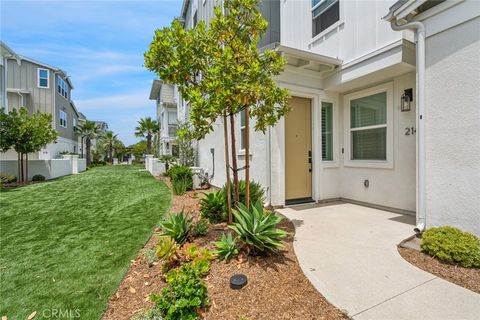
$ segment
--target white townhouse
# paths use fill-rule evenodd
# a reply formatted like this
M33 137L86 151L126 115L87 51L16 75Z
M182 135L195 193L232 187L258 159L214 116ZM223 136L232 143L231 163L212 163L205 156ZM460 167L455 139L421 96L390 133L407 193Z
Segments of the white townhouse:
M252 131L250 155L244 153L243 115L239 115L236 123L239 136L237 143L239 166L243 165L246 156L250 157L252 177L266 188L268 205L279 207L298 203L342 200L416 216L418 229L439 225L452 225L480 235L480 2L472 0L461 1L393 0L270 0L261 2L260 8L270 26L259 48L272 48L287 59L285 70L277 79L279 86L290 89L292 112L264 134ZM198 165L214 173L213 184L219 186L225 183L222 123L219 119L214 131L198 144ZM181 15L185 28L193 28L199 20L209 21L213 15L213 7L222 1L184 0ZM214 163L211 157L216 153L220 155Z

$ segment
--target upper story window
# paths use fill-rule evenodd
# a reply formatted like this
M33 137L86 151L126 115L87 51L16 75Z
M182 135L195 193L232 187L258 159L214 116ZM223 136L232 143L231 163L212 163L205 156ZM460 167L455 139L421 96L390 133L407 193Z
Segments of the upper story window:
M37 86L41 88L49 88L49 71L48 69L38 68L37 71L37 77L38 79Z
M340 17L340 9L339 4L340 0L312 0L312 38L324 31L338 21Z
M75 118L73 118L72 124L74 129L76 129L77 125L77 119Z
M61 110L60 110L59 114L59 118L60 126L65 127L63 128L67 128L67 113L65 111Z
M68 99L68 87L66 81L65 81L59 76L57 76L57 92L66 99Z

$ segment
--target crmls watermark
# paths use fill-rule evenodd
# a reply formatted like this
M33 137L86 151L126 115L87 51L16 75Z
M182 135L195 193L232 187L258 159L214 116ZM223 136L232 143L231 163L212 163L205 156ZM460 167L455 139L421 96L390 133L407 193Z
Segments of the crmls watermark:
M54 308L50 309L46 309L42 311L42 316L47 319L73 319L80 318L81 314L80 309L57 309Z

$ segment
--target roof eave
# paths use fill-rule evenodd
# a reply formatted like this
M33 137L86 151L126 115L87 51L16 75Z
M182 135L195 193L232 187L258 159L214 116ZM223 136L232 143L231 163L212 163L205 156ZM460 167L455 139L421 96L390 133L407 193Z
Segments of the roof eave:
M154 80L153 80L151 89L149 97L150 100L157 100L159 93L161 87L163 83L161 80L156 79Z

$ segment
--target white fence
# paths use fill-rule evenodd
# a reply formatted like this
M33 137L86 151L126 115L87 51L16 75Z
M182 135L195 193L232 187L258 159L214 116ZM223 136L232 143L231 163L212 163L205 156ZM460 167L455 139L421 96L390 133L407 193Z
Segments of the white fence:
M33 176L39 174L44 176L47 180L67 175L79 173L86 170L86 163L85 159L79 159L78 156L64 156L64 159L35 160L28 160L28 180L31 180ZM18 165L17 160L0 160L0 172L18 177Z
M165 173L165 164L161 162L158 158L153 158L153 155L147 155L145 158L145 166L146 170L150 172L153 176L158 176L164 173Z

